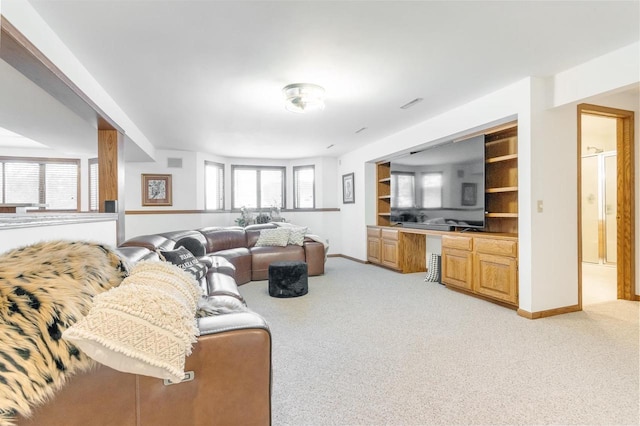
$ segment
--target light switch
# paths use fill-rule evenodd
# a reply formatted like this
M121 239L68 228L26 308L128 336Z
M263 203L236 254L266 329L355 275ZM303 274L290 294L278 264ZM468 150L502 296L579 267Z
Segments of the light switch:
M538 213L542 213L543 211L543 200L537 200L537 211Z

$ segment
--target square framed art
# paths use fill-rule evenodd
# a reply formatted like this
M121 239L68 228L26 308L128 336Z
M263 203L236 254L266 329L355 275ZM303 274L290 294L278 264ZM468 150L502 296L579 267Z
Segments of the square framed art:
M142 206L172 206L172 174L142 174Z

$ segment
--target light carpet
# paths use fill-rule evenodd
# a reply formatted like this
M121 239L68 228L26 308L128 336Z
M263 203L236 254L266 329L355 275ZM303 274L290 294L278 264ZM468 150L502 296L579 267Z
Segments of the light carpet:
M309 294L300 298L281 299L268 297L267 281L252 282L239 288L249 307L265 317L271 328L273 339L273 425L397 425L462 424L639 424L639 311L637 302L615 301L590 306L585 311L536 320L524 319L509 309L423 281L424 274L402 274L340 258L329 258L324 276L309 278Z

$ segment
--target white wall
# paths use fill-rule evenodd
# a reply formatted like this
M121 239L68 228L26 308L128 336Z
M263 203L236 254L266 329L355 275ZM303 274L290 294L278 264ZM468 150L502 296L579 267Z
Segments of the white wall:
M575 107L569 106L547 109L549 80L535 79L532 86L531 127L531 141L530 161L532 166L529 175L531 190L527 211L531 219L531 285L530 289L531 309L522 308L532 313L567 306L575 306L578 302L578 258L577 199L577 115ZM538 199L543 202L543 211L539 212L537 208ZM520 169L518 177L523 177ZM519 206L521 213L523 208Z
M197 191L197 182L202 181L204 174L204 168L199 169L198 157L197 153L184 151L168 150L156 150L156 162L130 162L125 164L125 202L126 210L193 210L197 208L198 198L204 198L204 186L201 191ZM172 206L142 206L142 174L172 174ZM167 158L182 158L182 168L167 168ZM202 177L198 179L200 172Z
M640 73L640 42L636 42L625 47L613 51L582 64L559 73L553 77L553 93L550 106L559 106L580 101L598 94L608 93L638 84L638 77Z

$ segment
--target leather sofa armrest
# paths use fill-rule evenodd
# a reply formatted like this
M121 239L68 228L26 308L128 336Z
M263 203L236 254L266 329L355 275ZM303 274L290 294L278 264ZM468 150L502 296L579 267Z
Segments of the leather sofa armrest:
M138 375L139 415L139 426L164 425L246 425L267 426L271 425L271 336L263 319L255 313L243 312L236 314L227 314L200 319L201 335L191 354L185 359L185 372L192 372L194 380L186 380L177 384L166 385L160 379Z
M206 255L205 256L201 256L197 257L198 261L203 264L209 269L213 266L213 262L210 256Z
M236 313L226 314L206 317L198 319L198 325L201 336L235 330L252 329L263 329L270 333L269 328L265 320L259 315L253 312L240 312Z
M308 266L308 272L309 276L323 275L325 270L325 261L326 255L325 250L325 246L321 243L313 241L305 241L303 245L305 253L305 260Z

